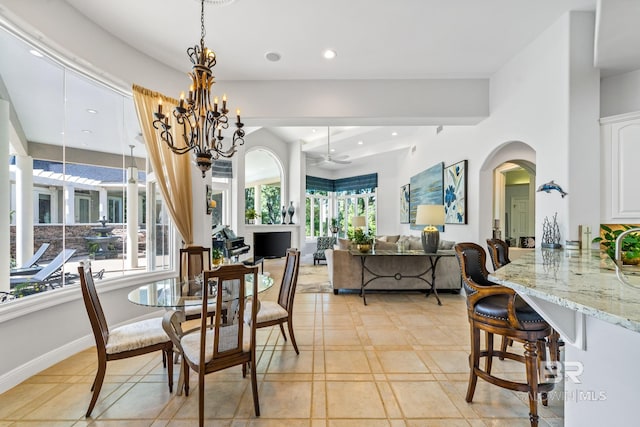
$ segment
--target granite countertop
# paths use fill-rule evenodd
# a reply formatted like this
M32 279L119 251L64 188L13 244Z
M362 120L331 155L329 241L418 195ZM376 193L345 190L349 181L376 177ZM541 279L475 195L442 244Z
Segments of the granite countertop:
M522 294L538 298L640 333L640 270L636 267L625 268L620 276L628 283L623 282L616 273L616 265L605 255L601 256L598 251L584 252L555 249L536 249L490 274L490 280L511 288Z

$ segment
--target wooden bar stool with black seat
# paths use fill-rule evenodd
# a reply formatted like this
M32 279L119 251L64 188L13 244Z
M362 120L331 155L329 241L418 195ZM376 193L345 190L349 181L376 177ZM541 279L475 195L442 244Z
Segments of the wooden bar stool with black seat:
M505 241L498 239L486 239L487 245L494 271L510 263L509 254L509 246ZM551 362L557 362L560 358L560 348L563 344L557 331L553 330L548 343ZM508 345L512 345L512 340L503 338L500 350L505 351Z
M546 393L554 388L554 382L539 382L539 358L546 350L545 340L551 336L553 328L533 309L520 298L514 290L494 283L488 280L488 273L486 269L486 253L482 247L474 243L467 242L455 244L456 255L460 265L463 284L466 295L471 337L470 372L466 401L472 402L478 377L498 386L512 390L528 392L531 427L537 427L539 418L537 410L538 393L542 393L543 404L546 404ZM491 363L494 356L522 362L526 365L526 383L511 381L491 374ZM493 333L524 343L524 355L493 349ZM487 348L482 351L480 347L481 330L487 332ZM481 357L486 357L484 370L479 367Z

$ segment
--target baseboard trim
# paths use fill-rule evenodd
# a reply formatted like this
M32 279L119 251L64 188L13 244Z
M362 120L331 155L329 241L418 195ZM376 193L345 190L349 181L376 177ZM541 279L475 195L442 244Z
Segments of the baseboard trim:
M61 346L45 354L39 356L8 372L0 377L0 393L3 393L36 374L73 355L90 347L96 344L92 335L86 336Z

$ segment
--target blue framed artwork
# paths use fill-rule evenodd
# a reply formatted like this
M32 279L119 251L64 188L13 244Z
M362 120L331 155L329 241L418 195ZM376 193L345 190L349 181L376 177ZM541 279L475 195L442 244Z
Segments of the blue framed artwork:
M467 181L467 160L463 160L445 168L444 173L444 192L445 224L467 224L467 207L466 203Z
M441 162L429 168L410 178L410 228L416 230L422 230L425 225L416 225L415 222L417 207L419 205L443 205L443 177L444 163ZM444 231L444 226L438 226L440 232Z
M409 209L410 205L410 184L406 184L401 187L400 194L400 223L404 224L405 223L410 223L409 218L410 219L409 215L410 213Z

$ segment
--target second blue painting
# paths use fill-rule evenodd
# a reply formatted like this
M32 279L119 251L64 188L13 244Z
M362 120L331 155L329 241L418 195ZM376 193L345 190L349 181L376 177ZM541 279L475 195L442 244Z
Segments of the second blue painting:
M441 162L415 175L410 178L410 217L411 229L418 230L422 230L425 225L415 225L416 212L418 205L443 205L443 177L444 163ZM439 226L440 231L444 230L444 226Z

